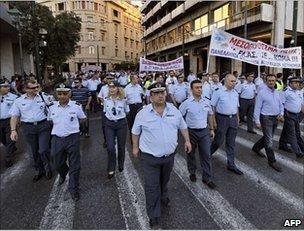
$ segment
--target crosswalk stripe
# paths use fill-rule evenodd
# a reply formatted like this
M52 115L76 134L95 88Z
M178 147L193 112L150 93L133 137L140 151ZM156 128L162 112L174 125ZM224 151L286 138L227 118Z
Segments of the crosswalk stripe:
M208 189L207 186L203 186L202 182L198 182L194 183L190 182L188 176L189 174L187 168L186 160L178 154L175 156L174 171L183 182L193 195L200 203L203 206L210 216L221 229L256 229L254 225L253 225L235 208L226 200L215 190Z
M273 139L278 142L279 142L280 136L279 136L275 134L274 133ZM246 130L247 132L247 126L243 125L240 125L239 128L243 129L241 130ZM263 136L263 135L262 131L261 131L257 129L254 131L256 131L258 135Z
M40 223L39 230L69 230L73 229L73 221L75 209L75 202L71 198L68 192L68 175L65 182L60 186L58 186L59 177L60 178L58 174L54 183L49 199L42 218Z
M134 167L129 155L130 155L127 149L126 150L125 160L124 167L124 171L120 174L116 174L115 176L119 193L119 198L124 219L126 225L126 229L132 229L130 230L138 229L145 230L149 229L149 222L148 218L146 214L145 203L145 196L143 187L141 183L137 172ZM134 214L136 218L136 221L134 221Z
M260 186L264 189L270 192L270 194L268 195L274 196L280 201L282 201L300 214L304 214L304 200L299 197L293 193L287 190L272 180L266 177L244 163L235 158L235 162L238 167L244 172L246 178L248 178L255 183L258 187ZM221 160L219 161L226 163L226 155L224 151L220 149L216 153L220 154L218 155L214 155L216 156ZM279 174L281 173L276 173Z
M277 160L281 164L293 170L302 175L304 175L304 168L303 164L300 163L285 156L284 156L277 152L274 152ZM236 142L240 145L241 145L249 149L250 149L253 147L254 143L248 140L237 136L236 138ZM265 151L263 150L260 151L265 154Z
M0 189L2 190L6 188L7 184L11 182L15 182L15 177L19 175L22 175L23 172L25 172L26 168L28 165L29 161L29 157L28 153L24 153L23 156L23 158L21 159L14 165L1 174L1 184Z

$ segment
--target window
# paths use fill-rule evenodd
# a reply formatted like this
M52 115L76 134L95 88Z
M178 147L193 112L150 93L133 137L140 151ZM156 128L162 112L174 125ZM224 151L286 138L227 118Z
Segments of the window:
M98 11L98 3L94 2L94 11Z
M128 39L126 37L125 40L124 46L127 47L128 43Z
M85 4L86 6L85 1L80 2L82 3L81 6L82 4L82 9L86 9L86 8Z
M105 47L102 47L101 52L102 50L102 55L105 55Z
M206 14L202 16L196 19L195 19L194 23L194 27L195 33L196 35L200 35L200 34L208 32L208 14Z
M127 28L124 28L124 34L126 37L127 33Z
M93 46L89 46L89 54L95 54L95 47Z
M134 43L132 39L130 41L130 47L133 48L133 43Z
M114 17L119 17L119 12L117 10L113 9L113 13Z
M115 57L118 57L118 49L115 49Z
M73 0L72 5L72 9L73 9L77 8L75 6L75 2Z
M131 30L130 33L131 37L133 37L133 30Z
M116 24L114 24L116 34L118 31L118 25Z
M214 11L214 20L215 24L217 21L217 25L215 26L219 27L217 28L225 26L225 20L223 20L229 17L229 4L226 4L221 7L215 10Z
M101 35L101 41L105 41L105 33L102 32Z
M58 3L58 9L59 11L63 11L64 9L64 3Z
M136 49L138 49L139 43L140 42L136 41Z
M138 38L138 32L136 32L136 41Z
M131 52L131 59L133 59L133 52Z
M125 51L125 59L128 60L129 56L128 57L128 53L129 52Z
M118 43L118 39L116 37L115 39L115 45L119 44Z
M89 35L89 40L94 40L94 32L90 32L88 33Z

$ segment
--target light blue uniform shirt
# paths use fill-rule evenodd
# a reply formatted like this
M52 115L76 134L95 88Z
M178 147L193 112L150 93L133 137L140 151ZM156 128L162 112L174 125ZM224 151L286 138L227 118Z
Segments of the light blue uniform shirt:
M128 105L126 99L113 99L109 97L107 97L104 102L104 108L105 116L110 120L114 121L125 118L127 113L129 113L130 110ZM115 113L116 110L116 115L114 115Z
M90 79L87 81L87 85L86 87L91 91L96 91L97 87L101 82L99 79L94 79L96 80Z
M15 100L18 96L9 92L7 93L9 94L3 95L0 94L0 101L1 99L0 108L0 119L6 119L11 117L9 112L12 107Z
M213 96L212 94L211 105L216 108L216 112L221 114L228 115L233 115L237 114L239 105L239 96L236 90L235 89L229 90L224 86L222 88L214 92Z
M187 80L189 84L193 81L197 79L196 75L192 74L189 74Z
M27 96L27 94L23 94L23 95L16 99L10 111L11 116L15 116L20 117L21 122L32 122L30 123L42 121L47 118L47 117L44 110L46 106L38 93L33 99L32 99ZM43 93L43 94L44 99L47 105L51 104L47 95Z
M254 120L256 124L260 124L260 115L269 115L273 116L282 115L284 114L284 109L280 95L280 94L276 89L271 90L268 86L260 91L259 91L256 98L254 112Z
M170 103L166 103L166 106L162 116L157 113L153 108L152 104L150 104L145 107L137 113L134 124L132 130L132 134L136 135L140 135L139 143L139 147L142 152L148 153L156 157L160 157L166 155L174 153L178 144L177 142L178 138L178 129L186 129L187 125L184 120L181 113L174 105Z
M194 129L202 129L207 127L208 117L208 115L212 115L213 113L210 101L205 98L199 98L201 99L197 102L193 96L191 96L185 101L180 105L179 109L185 120L188 127Z
M284 108L288 111L292 113L298 113L301 111L303 100L303 94L301 94L301 91L297 90L293 90L292 88L288 86L286 90L282 92L282 99L284 106Z
M256 87L254 83L250 83L246 82L246 83L241 84L238 92L240 94L240 98L245 99L251 99L255 98L257 92Z
M54 135L61 137L65 137L72 134L80 132L79 127L79 119L85 119L86 117L82 109L82 106L73 101L70 100L68 104L64 107L61 106L57 100L50 108L50 112L48 117L48 121L49 120L53 122L53 126L51 134Z
M103 99L104 100L107 96L108 98L109 90L109 86L107 85L103 85L105 86L102 86L98 95L98 97Z
M208 82L204 82L202 86L202 96L210 100L211 100L212 93L211 88L211 84Z
M190 91L189 86L187 83L183 82L184 83L179 83L171 86L169 93L172 94L178 103L182 103L185 99L186 100L189 95Z
M131 104L142 103L142 98L140 97L144 94L143 89L139 84L132 85L134 84L130 83L125 88L125 94L127 101L128 104Z
M126 86L128 83L128 75L122 75L120 76L119 76L117 80L121 86Z

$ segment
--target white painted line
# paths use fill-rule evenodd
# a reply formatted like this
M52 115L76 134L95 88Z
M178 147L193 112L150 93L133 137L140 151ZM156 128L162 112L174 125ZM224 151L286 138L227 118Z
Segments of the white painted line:
M49 200L44 212L39 228L41 230L73 230L73 221L75 209L75 202L72 200L68 191L68 174L64 183L60 186L58 186L58 182L60 177L58 175L55 181L50 195Z
M135 169L128 153L127 148L126 151L124 167L124 172L115 174L121 207L126 226L126 229L130 229L133 230L137 229L144 230L150 229L149 224L149 220L147 216L145 202L145 196L144 189L139 179L138 173Z
M269 196L271 196L276 197L278 201L285 203L288 206L296 211L300 214L304 214L304 200L298 196L291 192L287 190L272 180L266 177L255 170L244 163L235 158L235 162L238 167L244 172L244 176L253 182L259 187L263 188L265 190L269 191ZM214 156L219 157L220 161L221 161L226 164L226 154L224 151L219 149L217 152L220 155L216 155ZM273 173L276 174L283 174L281 173Z
M175 158L174 171L179 177L191 192L193 195L200 203L203 206L210 216L221 229L236 229L241 230L256 229L256 227L249 222L243 215L226 200L215 190L211 190L200 181L195 183L191 182L188 177L189 174L187 168L186 169L187 164L185 159L179 155L176 155Z
M280 136L279 136L275 134L274 133L273 140L274 140L278 142L279 142ZM258 135L263 136L263 132L261 130L257 129L254 130L256 131ZM240 128L247 131L247 126L243 125L240 125L239 128Z
M15 164L11 167L4 171L1 175L1 187L0 185L1 190L5 189L8 183L15 182L16 178L17 175L21 176L23 172L25 172L26 169L29 164L30 159L28 155L28 153L24 153L22 158Z
M277 152L274 152L277 160L279 163L293 170L302 175L304 175L304 168L303 164L300 163L285 156ZM250 149L253 147L254 143L248 140L237 136L236 138L236 142L240 145L241 145L249 149ZM260 151L266 155L264 149ZM292 154L290 155L294 155L296 154Z

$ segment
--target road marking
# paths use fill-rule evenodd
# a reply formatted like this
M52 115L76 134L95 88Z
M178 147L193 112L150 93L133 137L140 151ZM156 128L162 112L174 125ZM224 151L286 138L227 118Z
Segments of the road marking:
M44 212L39 228L41 230L73 230L73 223L75 208L75 202L71 198L68 191L68 174L65 182L60 186L58 186L58 182L60 178L58 174L55 181L50 195L49 200Z
M284 156L277 152L274 152L277 160L283 165L302 175L304 175L304 168L303 164L300 163L285 156ZM254 143L250 141L243 138L237 136L236 139L236 141L238 144L250 149L253 147ZM266 155L264 150L262 150L260 151Z
M147 216L145 202L145 196L144 189L139 179L139 177L130 158L128 150L126 149L125 161L124 166L124 171L121 173L115 174L121 207L126 226L126 229L130 229L133 230L138 229L145 230L150 229L149 224L149 220ZM134 217L136 218L134 221Z
M221 229L256 229L256 227L249 222L243 215L226 200L215 190L211 190L201 182L191 183L188 177L189 174L187 168L186 169L187 164L185 159L179 155L175 155L174 171L179 177L191 192L193 195L200 203L203 206L210 216Z
M0 185L1 190L5 189L8 183L15 182L16 180L16 176L21 176L23 172L25 172L26 169L29 164L30 159L28 153L24 153L23 157L15 164L11 167L4 171L1 175L1 187Z
M283 202L288 206L295 210L300 214L304 214L304 200L299 197L293 193L287 190L272 180L266 177L255 170L244 163L235 158L235 162L238 167L244 172L244 177L245 177L252 181L259 187L261 187L266 190L270 192L269 195L276 197L278 200ZM226 153L222 150L218 149L216 153L220 154L218 155L214 155L220 159L220 161L226 164ZM277 174L281 174L279 173L274 173Z

